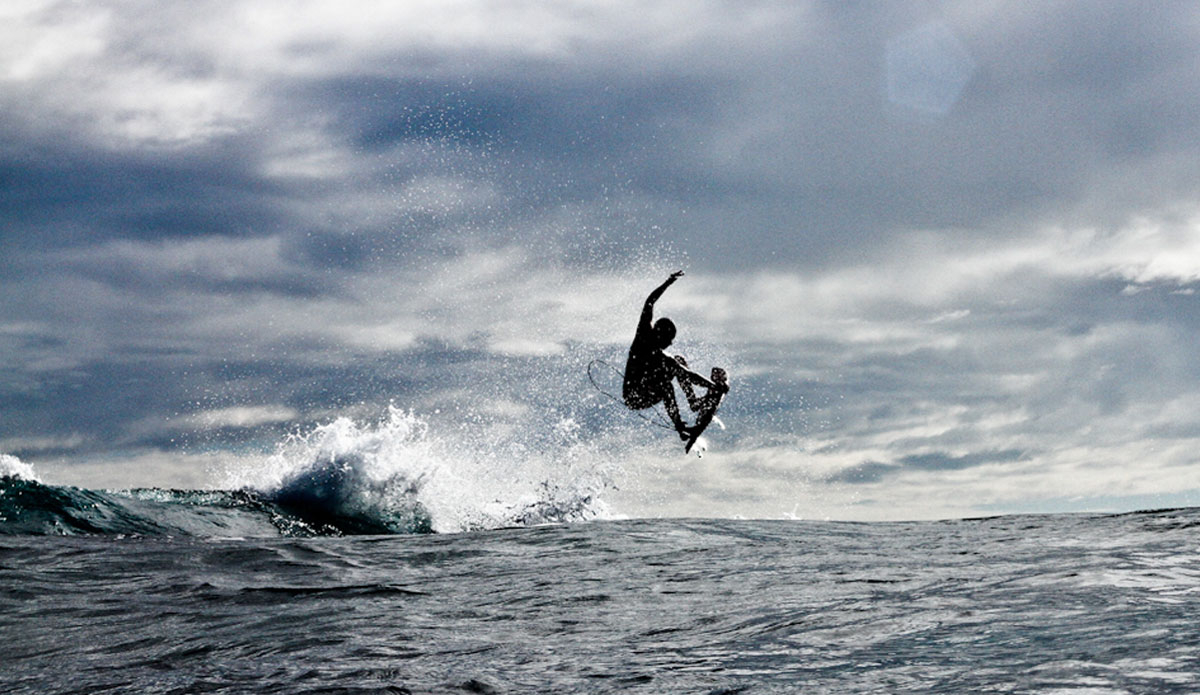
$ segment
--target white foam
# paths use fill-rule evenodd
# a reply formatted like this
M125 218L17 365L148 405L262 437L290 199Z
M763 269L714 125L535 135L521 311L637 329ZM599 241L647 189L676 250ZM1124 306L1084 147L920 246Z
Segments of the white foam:
M334 511L382 519L410 513L416 503L429 514L434 531L451 532L508 525L580 520L608 514L598 495L610 485L607 475L587 446L576 440L577 425L571 420L545 424L546 437L498 438L482 429L435 437L426 421L407 411L391 406L381 421L363 424L345 416L283 441L265 462L232 471L228 485L257 489L274 496L299 496L330 507Z
M37 482L41 482L34 472L33 467L14 456L6 454L0 454L0 478L12 477Z

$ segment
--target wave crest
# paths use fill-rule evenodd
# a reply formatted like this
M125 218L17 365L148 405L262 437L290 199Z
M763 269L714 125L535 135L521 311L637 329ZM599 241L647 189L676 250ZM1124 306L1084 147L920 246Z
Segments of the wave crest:
M224 536L386 534L449 532L579 521L608 516L599 495L612 486L600 458L577 438L570 421L505 441L484 436L479 428L470 436L434 437L426 421L392 406L378 422L362 424L345 417L284 439L267 459L241 459L227 475L227 490L179 490L148 488L119 491L88 490L40 483L31 466L12 456L0 455L0 535L109 534Z
M561 422L547 429L559 441L532 447L523 442L496 440L477 432L474 436L434 437L424 419L392 405L377 423L361 424L345 416L283 441L264 465L239 470L231 481L235 486L255 489L266 499L313 523L377 533L452 532L520 525L577 521L606 516L607 510L598 497L610 485L591 452L569 436L570 426Z
M18 457L6 454L0 454L0 479L7 478L12 478L36 482L40 482L40 480L35 474L32 466L20 460Z

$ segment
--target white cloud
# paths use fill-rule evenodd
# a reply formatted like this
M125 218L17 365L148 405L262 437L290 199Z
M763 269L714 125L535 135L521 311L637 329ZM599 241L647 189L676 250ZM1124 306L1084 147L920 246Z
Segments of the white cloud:
M101 8L82 11L50 0L13 0L0 9L0 79L18 82L26 82L56 74L100 56L107 46L107 37L112 19L111 11Z
M0 77L0 99L21 105L27 126L34 130L62 128L70 132L91 132L108 147L122 147L132 144L176 146L231 133L246 125L254 115L247 83L232 76L198 72L187 65L195 62L184 45L165 41L143 54L127 53L133 47L145 49L146 15L130 19L139 9L107 7L93 3L33 2L9 9L8 21L0 22ZM168 16L159 32L169 37L177 30Z
M74 457L69 460L56 460L39 462L37 468L42 480L50 485L68 485L92 489L124 489L144 487L191 489L211 489L221 484L221 472L230 467L251 467L262 464L266 456L256 458L243 454L234 455L226 452L191 453L179 451L126 451L114 456Z
M179 426L202 429L214 429L224 427L234 427L245 428L291 421L299 417L300 413L292 408L280 405L270 405L266 406L237 406L203 411L187 415L175 422Z
M559 342L547 342L517 337L491 340L490 345L491 349L503 355L516 356L550 356L564 353L564 346Z
M275 236L250 238L207 236L202 238L145 241L113 240L96 246L66 251L55 256L79 267L96 269L117 267L129 270L131 274L141 274L151 279L162 279L165 286L167 277L192 277L207 281L261 281L265 278L280 278L294 275L297 271L281 257L281 239Z
M753 448L724 446L717 439L704 459L652 459L629 464L642 468L636 484L612 495L616 511L633 516L674 516L880 520L960 518L1031 509L1052 510L1066 498L1072 498L1074 509L1102 511L1120 510L1120 500L1189 492L1200 496L1192 471L1198 438L1169 442L1131 442L1115 447L1092 447L1081 441L1061 450L1019 461L989 464L958 470L933 471L909 470L897 465L894 472L875 482L849 483L829 482L830 475L868 460L887 460L887 450L823 450L786 447Z
M80 446L87 442L87 438L78 432L63 436L57 436L7 437L0 439L0 451L24 451L29 452L62 449L69 450Z
M326 133L315 127L305 129L297 128L273 134L263 155L262 172L268 178L291 178L336 181L351 175L361 168L353 152L337 143Z
M254 128L262 138L273 139L272 86L284 80L374 75L402 78L461 77L498 65L536 61L557 64L622 60L648 68L659 64L650 57L726 35L732 27L748 31L769 21L767 10L737 11L713 4L675 3L648 8L638 4L589 2L537 3L423 2L366 2L350 7L328 0L308 0L288 3L193 3L187 8L166 8L157 3L105 3L27 2L6 4L0 37L0 79L8 83L7 98L33 127L56 126L91 133L109 147L187 145ZM293 143L269 168L276 174L312 176L339 160L325 146L298 152Z

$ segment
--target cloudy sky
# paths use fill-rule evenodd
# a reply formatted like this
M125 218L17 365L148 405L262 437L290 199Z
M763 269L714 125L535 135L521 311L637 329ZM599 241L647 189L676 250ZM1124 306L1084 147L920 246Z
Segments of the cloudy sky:
M221 470L251 465L288 435L343 416L370 423L393 404L428 422L430 435L470 453L500 447L512 461L556 462L554 432L571 431L614 476L609 503L622 514L885 519L1200 505L1200 127L1200 8L1189 2L541 2L476 0L187 2L8 0L0 9L0 449L32 465L47 482L101 487L222 485ZM735 384L708 456L684 459L672 437L604 403L586 379L589 359L621 362L644 296L676 267L688 272L658 305L680 325L679 347L699 369L727 365Z

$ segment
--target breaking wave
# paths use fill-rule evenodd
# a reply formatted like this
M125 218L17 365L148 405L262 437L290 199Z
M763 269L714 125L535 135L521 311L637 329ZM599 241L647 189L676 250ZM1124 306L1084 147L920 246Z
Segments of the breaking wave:
M612 486L600 456L572 437L573 423L567 419L552 427L547 436L557 442L533 448L512 442L490 442L485 435L438 438L431 435L429 425L413 414L391 406L379 422L363 424L344 417L285 439L265 461L233 465L226 473L225 490L180 490L153 488L109 491L49 485L38 480L31 466L10 455L0 456L0 534L122 534L223 536L389 534L453 532L587 520L608 515L600 493Z

